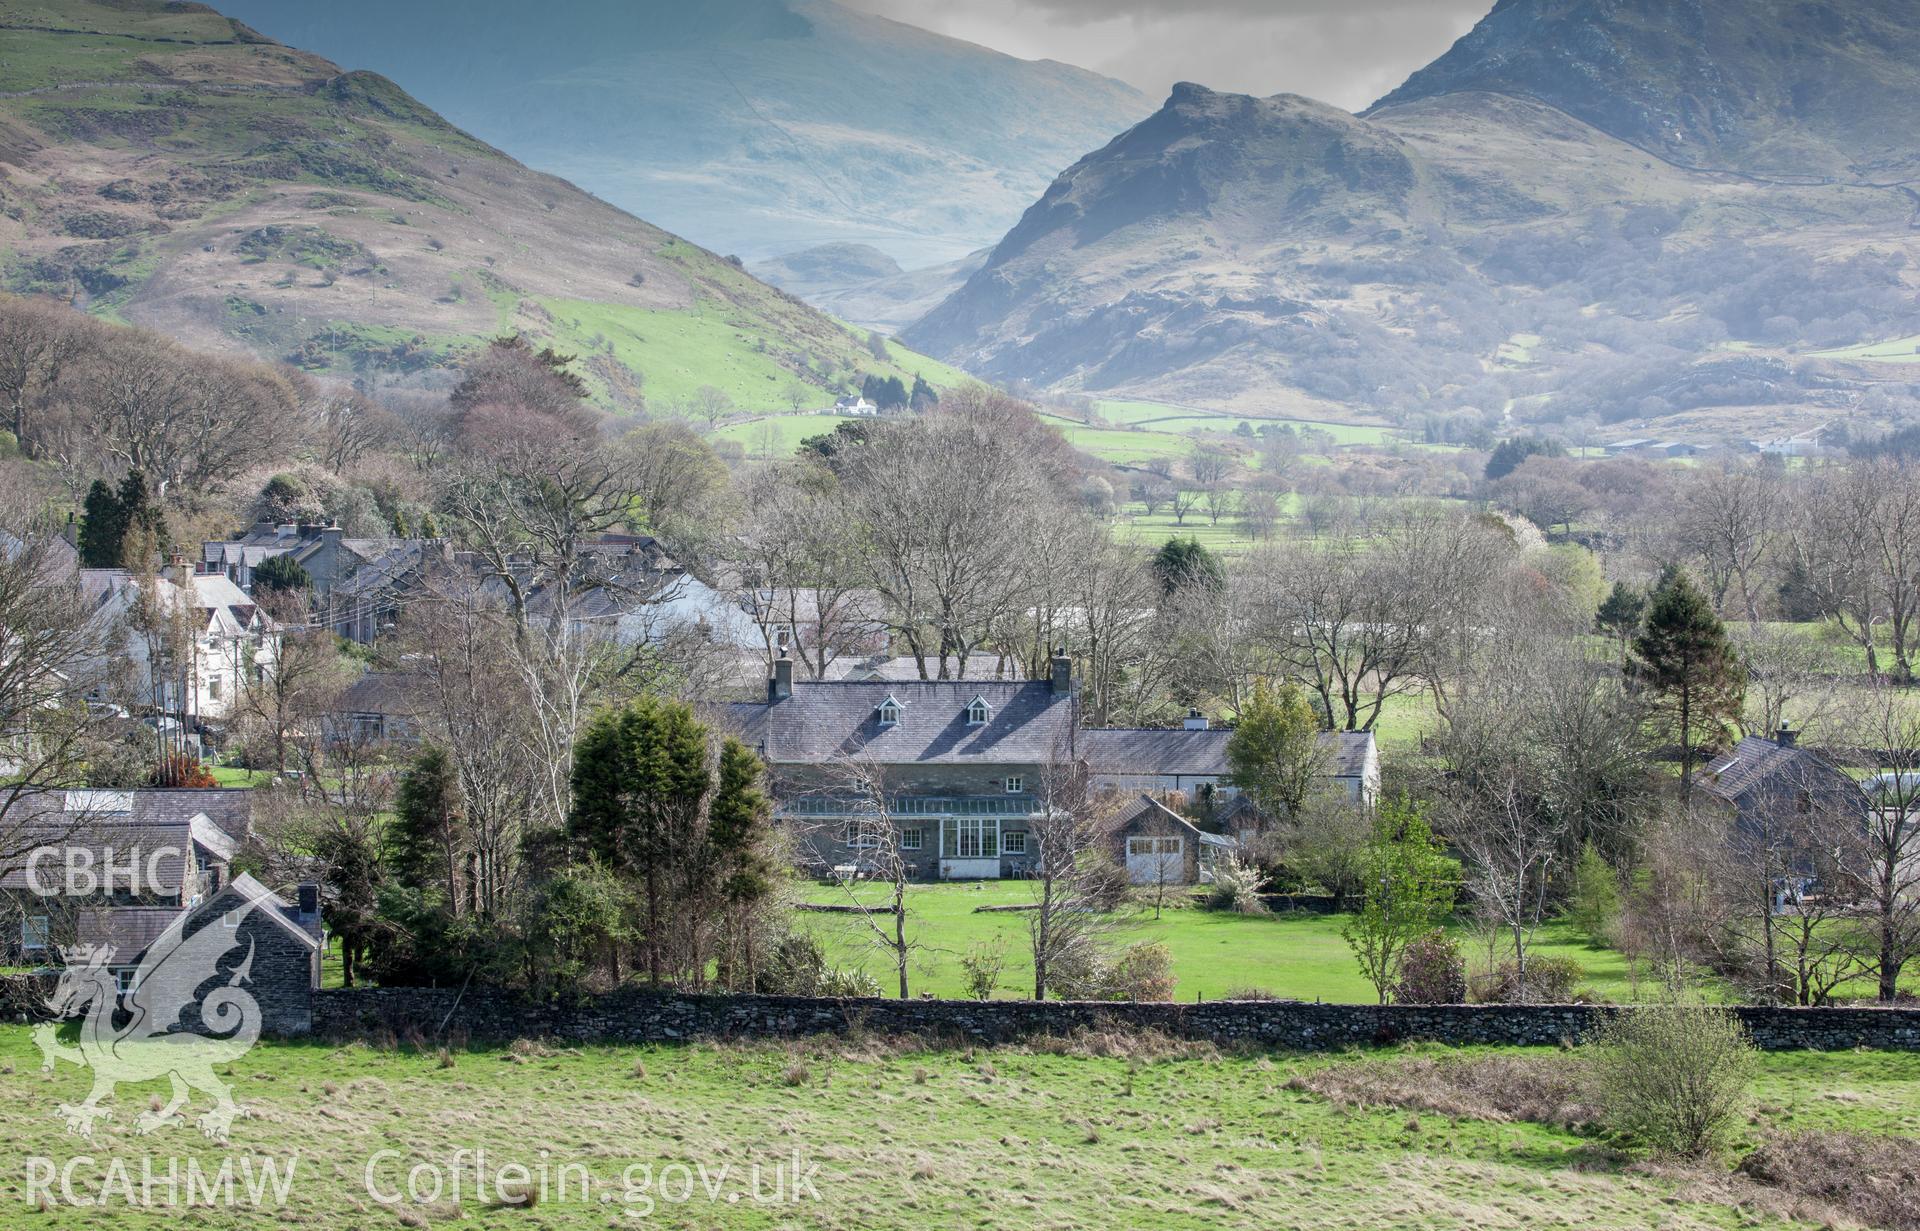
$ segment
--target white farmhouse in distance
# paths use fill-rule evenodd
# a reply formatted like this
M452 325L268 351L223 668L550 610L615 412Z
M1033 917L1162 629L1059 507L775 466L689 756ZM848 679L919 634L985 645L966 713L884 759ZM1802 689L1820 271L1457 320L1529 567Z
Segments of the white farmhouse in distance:
M241 690L275 671L280 647L280 627L224 573L202 571L177 559L158 575L144 580L124 569L80 569L79 584L97 619L113 625L114 655L125 668L132 704L178 720L189 729L201 723L223 724L233 716ZM185 630L192 635L192 654L173 678L157 679L151 667L152 645L130 622L143 585L155 585L162 611L186 614Z

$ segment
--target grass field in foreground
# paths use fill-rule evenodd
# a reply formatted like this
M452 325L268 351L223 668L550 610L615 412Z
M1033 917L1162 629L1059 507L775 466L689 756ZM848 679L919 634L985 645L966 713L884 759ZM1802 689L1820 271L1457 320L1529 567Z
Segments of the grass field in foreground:
M453 1226L565 1229L634 1226L760 1228L1415 1228L1792 1226L1757 1209L1735 1210L1708 1168L1693 1177L1631 1171L1590 1137L1535 1124L1338 1107L1288 1082L1318 1067L1461 1053L1425 1046L1359 1057L1221 1056L1199 1050L1127 1058L1021 1049L947 1051L821 1040L779 1044L457 1050L444 1062L433 1052L270 1042L220 1069L247 1110L223 1148L186 1125L139 1137L131 1120L166 1083L122 1086L91 1141L67 1135L54 1109L86 1094L87 1074L67 1064L43 1078L25 1027L0 1027L0 1116L18 1161L0 1170L0 1225L59 1228L198 1226L222 1231L269 1226L316 1231ZM1749 1141L1783 1127L1920 1135L1920 1057L1877 1052L1763 1056ZM293 1156L293 1180L281 1207L180 1209L110 1200L104 1210L55 1203L39 1211L24 1203L28 1160L71 1170L76 1197L94 1197L116 1161L128 1169L137 1199L144 1160L157 1172L194 1161L204 1172ZM533 1210L503 1208L474 1196L471 1154L484 1149L490 1177L511 1163L568 1180ZM752 1199L751 1168L762 1166L762 1197L773 1192L772 1168L799 1158L820 1198L775 1204ZM423 1196L439 1178L438 1200L394 1206L414 1168Z

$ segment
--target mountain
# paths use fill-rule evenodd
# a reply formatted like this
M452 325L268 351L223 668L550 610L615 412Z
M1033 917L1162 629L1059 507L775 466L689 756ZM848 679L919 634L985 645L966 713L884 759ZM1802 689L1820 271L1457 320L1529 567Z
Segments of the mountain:
M821 0L558 0L536 5L517 0L230 0L226 10L270 34L406 83L429 105L503 149L716 250L758 260L830 242L870 243L911 267L950 261L994 242L1063 166L1152 110L1132 87L1064 64L1025 61Z
M466 348L506 331L526 331L577 355L598 399L611 407L673 409L712 384L748 410L782 407L796 381L832 390L862 370L912 377L912 371L870 357L865 339L720 257L517 162L455 127L387 80L280 44L202 5L141 0L0 0L0 56L9 90L0 95L0 285L17 292L58 295L102 315L151 326L202 348L244 351L374 383L445 383L447 365Z
M1860 363L1867 350L1912 359L1920 336L1920 195L1896 174L1920 153L1920 136L1898 123L1920 81L1920 62L1877 45L1896 4L1869 0L1830 20L1825 6L1770 0L1505 0L1451 51L1359 117L1294 95L1260 99L1178 85L1161 111L1065 170L958 291L901 335L910 344L993 378L1262 413L1373 414L1426 423L1439 440L1515 417L1607 423L1644 419L1705 439L1869 410L1920 414L1909 385L1920 369Z
M960 259L916 270L904 270L887 255L868 245L829 244L748 266L754 275L843 320L865 328L895 334L931 310L961 286L987 260L988 252L985 248Z
M1686 166L1736 169L1766 175L1895 178L1916 173L1916 141L1894 118L1912 115L1920 103L1920 16L1911 0L1849 0L1814 4L1801 0L1501 0L1487 18L1445 54L1375 105L1373 112L1421 99L1476 91L1538 99L1609 134Z

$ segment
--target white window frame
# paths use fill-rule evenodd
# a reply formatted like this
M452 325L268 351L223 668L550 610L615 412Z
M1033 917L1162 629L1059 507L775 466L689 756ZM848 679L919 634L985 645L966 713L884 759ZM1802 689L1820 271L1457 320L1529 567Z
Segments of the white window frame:
M878 706L876 711L879 723L883 727L898 725L900 716L900 705L890 697Z
M905 851L921 851L924 846L924 827L913 827L900 829L900 850Z
M942 857L957 859L992 859L1000 856L1000 822L998 817L975 815L945 817L942 824Z
M967 707L967 725L972 726L981 726L989 722L991 718L991 706L986 703L983 698L976 697Z
M22 919L22 949L29 952L46 950L50 943L50 915L30 915Z
M1028 831L1022 830L1002 831L1001 838L1001 850L1003 854L1024 856L1027 852L1027 841Z
M1021 794L1024 790L1024 776L1008 776L1004 784L1006 794Z
M115 971L116 988L118 993L122 995L129 994L136 989L136 970L132 968L123 968Z

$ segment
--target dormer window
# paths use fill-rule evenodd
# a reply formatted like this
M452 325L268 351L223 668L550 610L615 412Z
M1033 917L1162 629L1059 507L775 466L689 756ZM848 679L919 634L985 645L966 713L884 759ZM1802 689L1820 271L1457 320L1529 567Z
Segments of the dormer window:
M977 726L986 724L991 718L991 708L983 698L977 697L968 705L966 712L968 726Z
M893 696L889 695L877 708L877 716L879 724L883 727L897 725L900 719L901 705Z

